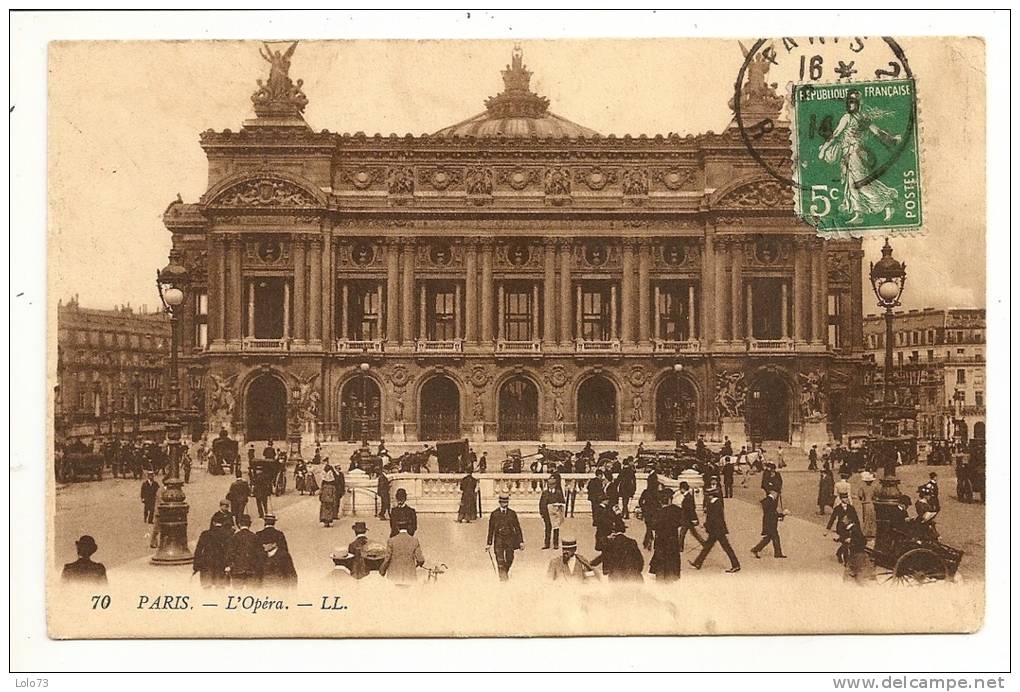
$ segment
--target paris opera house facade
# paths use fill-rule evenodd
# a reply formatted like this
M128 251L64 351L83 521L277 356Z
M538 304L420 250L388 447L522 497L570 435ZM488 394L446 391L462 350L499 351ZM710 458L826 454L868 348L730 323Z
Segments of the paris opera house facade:
M261 86L253 97L256 115L238 131L204 131L200 140L209 162L209 189L196 203L173 202L163 216L173 240L170 261L188 270L187 299L181 323L184 403L199 409L213 434L222 427L249 439L281 438L298 430L317 439L443 440L646 441L693 437L780 440L803 446L844 436L859 414L855 405L862 367L861 249L859 240L823 241L793 215L792 193L754 161L734 123L716 135L604 136L550 112L548 99L534 93L521 56L517 51L503 73L504 91L486 100L484 113L429 135L384 136L313 131L300 115L308 98L287 79L287 92ZM789 132L779 126L756 141L756 149L778 167L789 165Z

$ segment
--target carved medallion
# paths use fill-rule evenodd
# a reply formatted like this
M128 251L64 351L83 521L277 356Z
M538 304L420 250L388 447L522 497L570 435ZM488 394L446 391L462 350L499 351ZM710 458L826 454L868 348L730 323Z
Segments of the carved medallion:
M668 189L674 191L678 190L693 180L696 174L696 169L686 169L674 167L673 168L657 169L653 174L653 181L662 185Z
M401 388L407 385L411 378L409 371L404 365L397 365L392 370L388 379L394 387Z
M547 379L552 386L557 389L561 388L567 384L569 377L567 370L563 365L554 365L549 370L547 377Z
M776 263L780 259L781 249L778 241L770 238L762 238L757 241L754 247L754 255L756 260L760 263L766 265L771 265Z
M526 265L530 258L530 248L526 243L521 242L511 244L507 249L507 259L510 264L514 266L519 267Z
M491 376L485 367L481 366L476 366L471 369L470 380L474 387L483 388L488 384L491 379Z
M646 373L644 367L640 365L635 365L630 370L628 374L628 380L634 389L641 389L647 381Z
M439 191L445 190L452 185L459 184L463 179L463 172L461 169L441 167L422 169L419 173L418 183L428 185Z
M351 252L351 258L353 263L363 267L369 265L373 262L375 255L375 251L373 246L370 242L364 241L358 241L353 246Z
M269 264L275 263L281 259L282 255L282 246L279 241L267 240L263 240L258 243L257 252L259 259L263 262Z
M615 184L617 181L617 173L615 169L604 169L600 167L595 167L591 168L581 168L576 171L575 178L576 181L584 184L590 189L594 191L600 191L610 184Z
M600 267L604 265L608 258L608 250L604 243L588 243L584 249L584 257L586 262L593 267Z
M386 178L386 172L384 168L374 168L364 167L354 170L342 168L339 171L339 177L341 181L351 184L355 188L361 190L367 189L372 186L383 183Z
M679 266L684 264L688 258L688 249L686 245L678 242L669 242L662 246L662 254L663 262L670 266Z
M539 182L540 176L538 169L525 169L519 167L511 169L500 169L498 177L498 183L509 185L512 189L520 191L531 185Z
M433 243L429 248L429 260L433 265L443 267L448 266L452 260L452 249L448 243L438 242L440 243Z

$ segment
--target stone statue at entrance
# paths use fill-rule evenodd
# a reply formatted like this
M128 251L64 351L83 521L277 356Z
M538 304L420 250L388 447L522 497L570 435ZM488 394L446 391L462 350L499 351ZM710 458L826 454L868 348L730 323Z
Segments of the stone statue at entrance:
M798 377L801 387L801 409L802 417L807 421L820 421L826 416L827 402L825 389L825 374L815 371L810 371L805 373L799 373Z
M210 390L208 414L211 422L217 423L220 427L227 428L233 419L236 402L233 386L237 378L237 373L229 375L219 375L215 373L209 373Z
M276 116L301 113L309 101L301 89L303 82L299 79L295 85L289 76L291 60L298 43L294 41L285 52L275 51L265 42L260 50L260 56L270 64L270 73L267 81L257 80L259 89L251 96L257 114L261 116Z
M558 391L554 396L553 401L554 417L554 421L562 423L564 419L564 413L562 397Z
M643 421L643 398L641 392L636 391L633 396L633 401L632 422L637 423Z
M718 371L716 375L716 402L720 417L725 418L738 418L743 417L746 400L746 388L744 372L739 371Z

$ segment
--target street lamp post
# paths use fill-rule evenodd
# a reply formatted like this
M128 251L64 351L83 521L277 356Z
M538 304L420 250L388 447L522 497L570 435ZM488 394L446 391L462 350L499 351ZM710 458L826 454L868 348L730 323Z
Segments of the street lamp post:
M895 404L892 379L893 363L893 309L899 306L906 279L906 265L892 258L893 249L886 238L882 251L882 258L876 263L871 264L870 279L879 307L885 310L885 349L883 395L883 403L875 409L875 419L880 421L882 436L888 438L888 425L898 417L899 407ZM883 472L883 477L880 481L881 487L877 495L891 500L899 497L899 484L896 475L896 453L890 440L884 440L881 448Z
M675 363L673 367L675 387L675 393L673 407L673 418L674 428L675 446L678 450L682 445L683 427L683 408L681 398L681 374L684 366L680 363Z
M361 444L362 450L368 450L368 420L369 416L368 395L368 373L370 366L368 362L363 362L359 365L361 384L361 398L359 405L361 409L359 418L360 420Z
M159 536L158 551L151 559L153 565L176 565L192 563L193 556L188 546L187 525L188 506L180 477L182 411L180 405L180 393L177 364L179 308L185 300L182 288L186 283L187 273L183 267L172 263L157 273L157 287L164 310L170 316L171 328L171 344L169 380L169 406L164 412L166 427L166 437L170 462L170 477L166 479L156 512L156 528Z
M136 371L132 374L133 404L133 411L134 415L133 426L133 436L136 441L140 431L141 393L140 395L141 383L140 374Z

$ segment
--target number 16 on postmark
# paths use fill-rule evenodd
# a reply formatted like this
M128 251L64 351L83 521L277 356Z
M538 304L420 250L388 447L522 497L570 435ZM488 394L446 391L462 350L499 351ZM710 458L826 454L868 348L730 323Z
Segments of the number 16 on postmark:
M922 224L921 179L918 150L915 81L908 79L824 85L814 84L796 84L793 88L792 126L795 179L799 188L795 199L797 215L824 234L920 228Z

